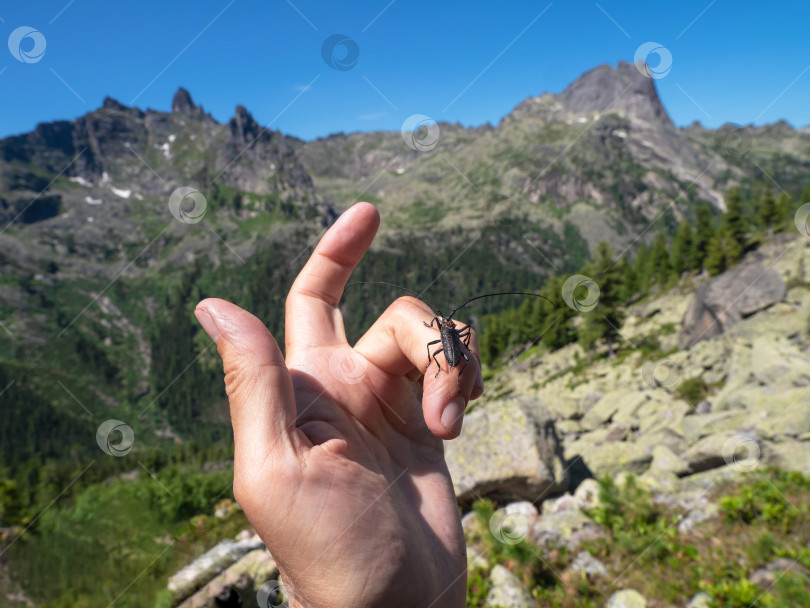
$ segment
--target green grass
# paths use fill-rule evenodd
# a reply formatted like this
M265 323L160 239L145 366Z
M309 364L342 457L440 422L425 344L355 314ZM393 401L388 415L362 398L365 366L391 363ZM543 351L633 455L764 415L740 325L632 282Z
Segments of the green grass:
M154 480L142 471L135 481L117 479L88 487L69 504L54 506L42 515L34 532L26 532L9 550L11 571L31 599L41 606L51 608L66 606L105 606L114 601L117 607L166 606L169 599L165 591L168 577L223 538L233 536L248 525L241 511L235 511L223 520L212 517L215 505L224 499L231 498L232 468L209 473L171 467L159 472Z
M701 376L688 378L681 381L676 391L677 395L689 403L696 404L703 400L709 394L710 390L709 386Z

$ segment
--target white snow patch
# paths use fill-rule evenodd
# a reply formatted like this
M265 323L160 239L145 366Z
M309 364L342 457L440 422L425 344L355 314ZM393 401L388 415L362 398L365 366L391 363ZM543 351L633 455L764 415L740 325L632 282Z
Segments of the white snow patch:
M652 143L651 142L647 140L643 140L641 144L647 147L654 147Z
M104 171L102 177L102 183L108 183L111 181L109 175L106 171Z
M577 120L578 123L583 123L587 122L587 118L585 117L579 117Z
M113 187L111 187L112 192L116 195L122 198L127 199L131 196L132 192L130 189L121 189Z
M134 198L138 200L143 200L143 196L139 193L135 193Z
M615 136L624 139L627 137L627 133L625 131L621 130L614 130L611 134Z
M176 135L172 134L170 134L168 138L169 143L173 143L176 139Z
M100 205L104 202L103 201L102 199L96 199L86 195L85 199L86 203L90 205Z
M91 223L94 222L94 218L91 216L90 216L87 218L87 222Z
M405 173L405 169L400 167L401 168L396 169L396 173L399 175L401 175Z
M163 153L165 157L165 158L169 159L171 158L170 151L170 144L167 142L158 147Z
M190 134L190 140L192 141L196 140L196 135L192 134L191 136Z
M69 177L68 180L74 183L75 183L79 184L83 186L90 187L92 186L92 183L80 176L76 176L78 177Z

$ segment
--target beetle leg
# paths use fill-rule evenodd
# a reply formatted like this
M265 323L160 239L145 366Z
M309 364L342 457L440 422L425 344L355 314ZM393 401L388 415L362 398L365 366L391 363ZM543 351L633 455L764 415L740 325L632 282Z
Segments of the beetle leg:
M442 352L442 348L436 350L433 354L433 359L436 363L437 367L437 371L435 375L434 374L434 378L438 376L438 375L441 370L440 364L438 362L436 355ZM429 361L428 367L430 366L430 362Z
M433 327L434 321L439 327L441 324L438 318L439 317L434 317L428 325L428 323L423 321L423 325L427 327Z
M467 325L459 331L459 337L462 339L465 346L469 348L469 343L471 339L471 326Z
M467 361L469 361L469 357L464 353L462 351L462 356L463 356L465 360L465 364L464 365L459 372L457 376L457 385L460 385L460 377L463 372L466 368L467 364Z
M428 357L428 363L426 367L426 369L430 367L432 358L429 347L432 345L437 344L441 342L441 340L436 340L429 342L426 346ZM439 352L441 351L436 351ZM438 361L437 364L438 366Z

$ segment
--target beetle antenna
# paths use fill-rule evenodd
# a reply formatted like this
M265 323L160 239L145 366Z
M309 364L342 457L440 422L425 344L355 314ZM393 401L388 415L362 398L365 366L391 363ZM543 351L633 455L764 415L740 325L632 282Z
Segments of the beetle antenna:
M364 281L360 282L355 282L347 284L346 287L357 285L369 284L380 285L384 285L399 288L412 294L422 301L424 302L440 316L444 317L440 310L430 302L421 294L411 289L394 283L378 281Z
M553 304L553 303L550 299L543 295L535 293L521 292L499 292L497 293L485 294L474 297L466 301L453 309L447 318L452 318L455 312L472 302L479 299L502 295L519 295L539 297Z

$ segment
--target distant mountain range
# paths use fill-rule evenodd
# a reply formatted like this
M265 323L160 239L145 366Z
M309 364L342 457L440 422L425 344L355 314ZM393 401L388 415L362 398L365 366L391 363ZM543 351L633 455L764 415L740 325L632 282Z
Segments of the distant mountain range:
M197 298L207 295L230 297L261 314L273 331L281 332L281 308L286 289L320 233L345 207L360 199L377 204L383 217L381 235L359 273L368 280L396 280L417 289L432 285L437 299L460 298L484 289L537 287L550 274L577 270L599 241L608 241L619 251L626 251L689 218L700 203L722 211L724 189L761 180L797 192L810 174L810 128L796 129L783 122L761 127L676 128L658 97L655 82L630 63L595 67L557 94L546 93L522 101L496 125L471 128L414 117L415 133L371 132L332 135L307 142L262 127L242 105L227 124L219 124L182 89L176 91L170 113L127 107L112 99L77 120L42 123L32 132L0 140L0 339L10 346L0 353L0 372L18 381L19 400L69 428L81 413L56 381L71 389L94 412L114 412L119 419L136 416L165 440L195 433L191 426L175 434L167 425L191 419L222 426L226 423L214 351L207 351L189 312ZM396 294L379 292L362 301L357 289L354 308L346 311L347 329L354 334ZM177 390L188 391L184 409L169 397ZM506 305L492 299L470 314Z
M100 108L76 120L40 124L33 132L0 140L0 222L8 227L0 240L0 250L14 264L32 268L55 257L66 271L75 264L78 275L106 274L110 262L126 259L125 246L144 243L148 228L169 221L168 196L178 187L194 187L210 198L217 188L244 200L226 220L231 226L284 205L297 208L290 217L323 225L354 200L365 198L379 205L386 219L385 231L437 232L462 222L469 233L503 213L526 217L561 237L557 247L540 244L543 254L556 264L566 263L565 226L581 235L591 250L602 239L622 248L633 241L637 231L669 208L662 222L689 217L693 206L702 200L722 210L722 191L732 184L763 176L787 188L810 169L810 128L796 130L783 122L757 128L726 125L715 131L694 124L684 129L675 128L657 94L654 81L631 64L622 62L615 68L605 64L587 72L558 94L545 94L524 100L495 127L464 128L448 123L432 124L438 140L426 151L411 150L397 131L338 134L307 142L262 128L242 105L227 124L219 124L181 88L173 98L171 113L129 108L108 97ZM151 265L158 251L171 261L173 255L159 244L145 255ZM66 235L71 235L78 256L65 255ZM252 248L235 238L232 246L248 255ZM210 235L198 243L204 251L216 236ZM25 256L18 248L24 234Z

